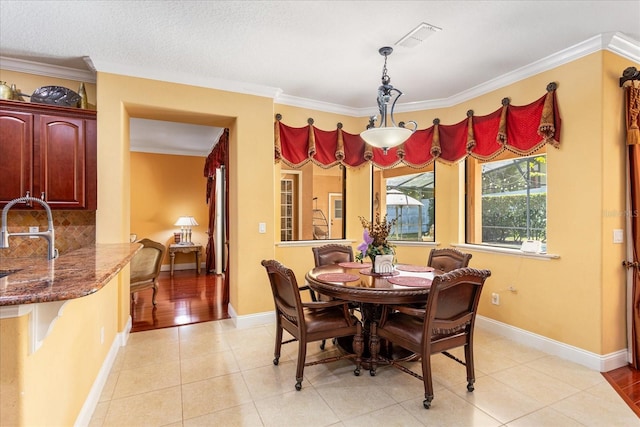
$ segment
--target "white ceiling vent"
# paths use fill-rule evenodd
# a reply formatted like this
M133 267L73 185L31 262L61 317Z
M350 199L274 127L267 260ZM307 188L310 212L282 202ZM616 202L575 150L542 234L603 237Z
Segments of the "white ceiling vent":
M395 43L396 46L401 46L405 47L410 48L417 46L427 38L436 32L443 29L423 22Z

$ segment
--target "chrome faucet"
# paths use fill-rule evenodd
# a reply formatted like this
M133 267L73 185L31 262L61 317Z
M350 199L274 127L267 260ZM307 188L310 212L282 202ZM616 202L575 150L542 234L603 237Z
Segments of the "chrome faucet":
M58 251L55 247L55 236L51 209L47 203L43 200L33 197L27 195L27 196L11 200L4 208L2 212L2 220L0 232L0 248L9 248L9 236L35 236L45 238L48 242L48 259L55 259L58 255ZM46 210L48 221L48 230L43 232L25 232L9 233L7 225L7 214L11 207L19 203L27 203L29 202L36 202L41 204Z

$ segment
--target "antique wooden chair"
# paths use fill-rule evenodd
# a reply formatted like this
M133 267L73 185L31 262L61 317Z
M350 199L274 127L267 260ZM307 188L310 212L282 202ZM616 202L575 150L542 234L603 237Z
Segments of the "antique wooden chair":
M158 288L157 279L160 272L162 261L167 248L160 243L145 238L139 241L144 247L134 255L130 264L130 290L132 301L134 298L134 294L139 291L150 288L153 288L152 304L156 306L156 296Z
M430 252L427 265L433 267L437 270L440 270L444 272L448 272L460 268L467 267L472 256L472 254L465 253L453 248L447 248L437 249L433 248Z
M467 380L467 390L471 393L474 389L475 377L473 351L473 335L477 309L484 282L492 273L488 270L480 270L469 268L462 268L435 277L431 285L425 309L403 306L385 306L379 324L372 323L371 334L377 339L383 339L413 352L421 357L422 376L395 361L387 360L393 366L422 380L424 384L425 396L423 403L424 408L429 409L434 396L433 391L430 354L442 353L466 366ZM372 345L372 375L374 375L378 358L379 345ZM460 346L464 347L464 362L446 351Z
M295 389L300 391L302 384L304 367L321 363L326 363L346 358L355 358L356 366L354 374L360 375L361 357L363 350L362 324L349 313L347 302L341 300L309 302L305 303L301 301L299 288L293 271L275 260L263 260L261 264L265 267L271 286L275 305L276 319L276 337L273 363L278 366L282 344L298 340L298 352ZM331 338L353 336L353 349L355 354L327 358L307 363L306 358L307 343ZM294 338L283 343L283 329L291 334Z
M354 262L354 256L353 249L350 245L332 244L329 244L317 247L312 247L314 258L315 267L332 264L337 264L343 262ZM323 300L331 300L331 298L320 294L317 295L312 289L306 285L301 288L304 289L308 289L311 295L312 301ZM321 349L325 349L325 340L322 340L320 347Z
M352 246L337 244L328 244L317 247L312 247L312 250L314 258L315 267L332 264L337 264L343 262L354 262L354 256ZM316 301L320 299L329 300L328 297L322 297L318 295L310 288L306 284L299 289L309 291L311 296L312 301Z
M316 267L324 265L341 263L342 262L354 262L354 256L352 247L348 245L334 244L328 244L322 246L312 247L315 265Z

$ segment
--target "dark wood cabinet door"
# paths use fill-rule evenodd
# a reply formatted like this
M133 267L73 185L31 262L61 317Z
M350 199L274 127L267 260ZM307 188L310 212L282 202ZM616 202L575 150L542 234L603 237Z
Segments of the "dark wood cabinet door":
M85 120L78 118L72 118L41 114L37 119L35 130L35 151L40 161L35 163L34 173L36 197L42 197L53 208L82 208L86 206L86 184L85 165L86 159Z
M13 199L24 196L28 192L33 196L33 114L11 111L1 111L0 116L0 205L4 205Z
M32 197L43 197L52 209L78 209L97 210L97 152L96 111L9 100L0 100L0 209L13 199L24 196L28 191ZM33 208L40 209L40 204L35 204ZM19 206L20 210L29 206Z

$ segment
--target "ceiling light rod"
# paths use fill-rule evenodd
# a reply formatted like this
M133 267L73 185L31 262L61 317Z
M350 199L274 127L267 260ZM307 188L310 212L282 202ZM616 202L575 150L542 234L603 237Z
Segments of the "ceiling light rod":
M414 120L406 123L413 123L413 129L405 128L406 122L401 122L396 126L394 115L395 104L403 92L395 88L390 84L391 80L387 72L387 57L393 52L393 48L389 47L381 47L378 52L385 57L382 73L381 84L378 89L377 101L380 118L379 128L374 126L378 116L371 116L366 130L360 134L363 140L371 146L383 149L383 153L386 154L388 149L399 145L406 141L417 129L417 124Z

